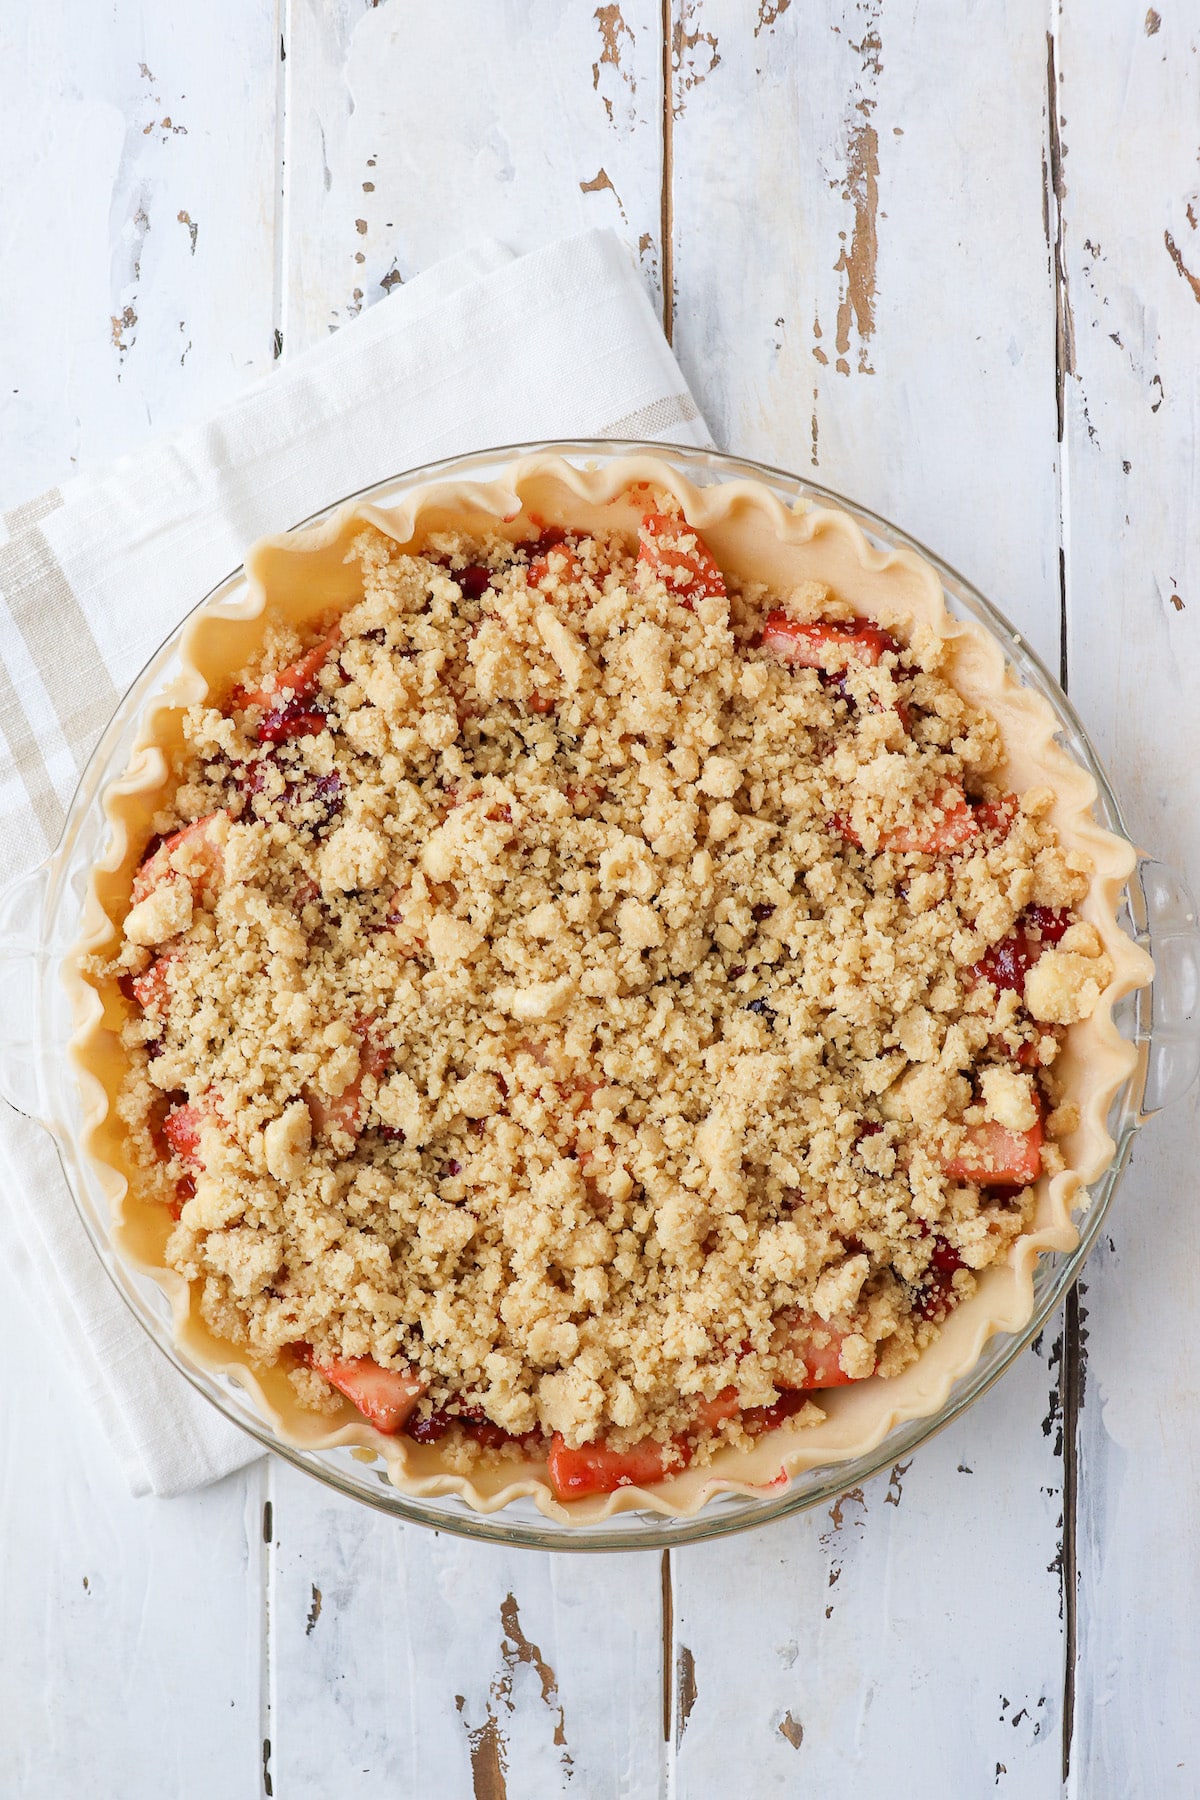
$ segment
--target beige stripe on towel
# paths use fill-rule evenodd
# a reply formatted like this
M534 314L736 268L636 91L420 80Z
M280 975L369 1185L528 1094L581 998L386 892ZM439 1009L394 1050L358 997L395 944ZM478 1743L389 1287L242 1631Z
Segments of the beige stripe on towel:
M115 709L120 695L109 675L84 612L43 532L33 525L0 549L0 584L10 613L25 641L57 717L76 766L81 771L96 740Z
M630 438L653 437L675 425L689 422L699 417L699 410L689 394L666 396L621 417L604 426L596 435L605 438Z

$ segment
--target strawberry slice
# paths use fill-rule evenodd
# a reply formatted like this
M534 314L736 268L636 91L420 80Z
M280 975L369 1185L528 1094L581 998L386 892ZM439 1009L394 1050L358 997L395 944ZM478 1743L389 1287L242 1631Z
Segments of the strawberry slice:
M1019 803L1017 795L1006 794L993 801L981 801L975 807L975 816L981 832L995 835L999 842L1008 835L1017 814Z
M935 795L928 815L911 825L900 826L880 833L879 852L912 853L935 856L950 855L979 834L980 828L975 809L969 804L961 785L949 780L944 783ZM847 840L861 847L861 841L846 815L836 814L830 818L831 827Z
M697 1408L694 1432L715 1431L722 1422L737 1415L741 1410L737 1389L729 1386L710 1399L701 1399Z
M199 1102L185 1102L170 1109L162 1120L157 1136L164 1155L174 1155L184 1166L184 1174L176 1180L174 1196L167 1204L172 1215L178 1221L184 1205L196 1192L195 1176L203 1171L204 1165L201 1153L201 1132L205 1125L219 1118L215 1100L204 1099Z
M134 877L131 896L133 904L137 904L165 881L177 878L170 861L173 853L186 847L190 850L192 863L196 872L188 876L194 889L215 885L223 866L223 851L215 838L214 825L228 815L221 809L185 826L162 841L143 862Z
M628 1486L650 1486L683 1471L691 1463L694 1436L717 1430L723 1421L740 1415L745 1428L756 1435L772 1428L804 1404L802 1393L784 1394L771 1406L742 1411L736 1388L728 1387L710 1399L700 1398L691 1430L665 1444L650 1438L620 1452L600 1443L570 1448L559 1433L553 1437L548 1459L551 1484L557 1497L566 1501L609 1492ZM832 1380L807 1385L835 1385ZM838 1373L838 1383L850 1379Z
M805 1403L802 1392L784 1393L772 1406L742 1411L736 1388L730 1386L709 1399L700 1398L691 1429L665 1444L649 1438L621 1452L599 1443L570 1448L559 1433L554 1435L549 1454L550 1482L558 1499L569 1500L610 1492L626 1486L651 1486L686 1469L692 1460L694 1437L705 1432L715 1432L723 1421L740 1415L745 1428L756 1435L773 1428ZM805 1387L836 1385L832 1378ZM851 1379L838 1372L837 1384Z
M968 986L985 979L999 990L1023 993L1025 978L1038 954L1023 930L1017 929L1006 938L991 946L980 960L964 972Z
M390 1052L372 1033L373 1018L355 1020L353 1028L360 1039L360 1064L358 1073L337 1098L325 1098L307 1087L302 1094L310 1113L314 1135L336 1129L355 1139L360 1135L363 1128L362 1082L367 1073L379 1078L389 1066Z
M741 1427L752 1436L762 1435L776 1428L798 1412L808 1403L807 1396L809 1389L782 1389L776 1401L760 1407L746 1409L741 1416Z
M901 647L891 635L869 620L858 616L848 621L819 621L804 624L781 611L772 611L766 616L760 641L763 647L782 660L794 665L824 669L844 667L849 658L875 667L886 652L899 653Z
M957 783L945 783L937 794L928 820L884 833L880 845L881 850L937 855L948 854L960 848L978 834L979 826L974 811L967 802L962 789Z
M841 1368L840 1357L843 1343L848 1333L818 1316L796 1312L785 1321L786 1331L783 1342L776 1345L777 1349L789 1353L804 1364L805 1379L799 1382L777 1380L775 1385L793 1391L807 1391L845 1385L858 1378L849 1375Z
M615 1450L598 1443L571 1448L557 1432L552 1439L548 1460L551 1485L557 1499L570 1500L611 1492L624 1487L653 1485L686 1467L689 1458L686 1449L677 1443L662 1443L654 1439L647 1439L625 1450Z
M368 1357L344 1360L313 1361L312 1366L323 1378L340 1391L377 1430L386 1435L394 1435L401 1431L425 1390L425 1379L411 1369L397 1370L382 1367Z
M1024 1187L1036 1181L1040 1175L1043 1129L1040 1120L1026 1131L1012 1131L992 1119L966 1127L966 1142L962 1150L945 1162L944 1171L951 1179L983 1186Z
M639 529L638 566L645 576L662 579L677 600L689 608L700 598L726 598L726 587L720 568L701 536L680 517L662 513L646 513Z
M289 700L306 700L316 692L319 675L335 645L340 641L340 625L335 627L293 663L265 677L260 687L248 690L236 690L231 703L243 708L276 709Z
M209 1106L188 1102L175 1107L167 1114L162 1127L163 1135L175 1155L190 1168L201 1169L203 1165L200 1154L201 1128L216 1116L214 1110Z
M453 579L458 585L464 598L478 601L489 588L492 570L483 565L472 565L460 570L450 570Z
M567 542L551 547L546 555L539 557L530 563L526 581L530 587L543 587L556 576L559 581L572 585L581 585L583 580L583 567L573 548Z
M952 1280L954 1273L965 1266L959 1254L944 1237L937 1235L935 1239L928 1270L915 1291L914 1309L920 1317L930 1321L943 1321L957 1302ZM924 1234L928 1235L928 1227L923 1227Z
M438 1442L454 1428L458 1428L469 1438L483 1448L500 1450L517 1447L534 1455L543 1451L545 1440L538 1430L516 1435L507 1432L492 1421L480 1409L457 1409L436 1409L423 1418L418 1416L412 1417L404 1427L404 1434L416 1442L426 1444Z
M158 956L146 970L131 979L130 988L133 997L142 1010L156 1013L165 1017L169 1006L168 974L170 966L181 953L177 950L168 950Z
M176 1181L174 1197L167 1204L172 1217L177 1221L181 1218L183 1207L196 1193L196 1182L190 1174L186 1174Z

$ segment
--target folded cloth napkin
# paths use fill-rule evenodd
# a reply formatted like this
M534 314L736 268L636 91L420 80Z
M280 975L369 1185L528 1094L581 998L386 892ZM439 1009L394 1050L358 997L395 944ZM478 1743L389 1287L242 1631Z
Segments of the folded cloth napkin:
M0 532L0 821L9 878L34 864L57 840L78 775L128 683L187 609L240 562L250 541L304 518L334 499L439 457L548 436L643 437L696 445L711 441L662 334L627 249L609 232L590 232L517 258L495 243L464 253L414 278L316 348L291 360L213 420L19 506L5 517ZM200 1398L147 1340L106 1277L77 1219L50 1141L39 1127L0 1107L0 1164L6 1177L0 1213L0 1250L12 1274L40 1290L48 1331L58 1334L82 1377L88 1405L120 1458L133 1492L170 1495L207 1483L257 1457L259 1447Z

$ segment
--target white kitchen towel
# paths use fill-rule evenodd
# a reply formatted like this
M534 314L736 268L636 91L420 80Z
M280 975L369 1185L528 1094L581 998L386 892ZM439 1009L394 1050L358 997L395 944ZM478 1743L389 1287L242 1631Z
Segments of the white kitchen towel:
M0 528L0 822L7 879L32 866L55 845L80 771L127 685L184 613L241 561L247 544L367 485L443 456L544 437L642 437L695 445L711 442L624 245L609 232L589 232L518 258L492 243L422 273L315 348L287 363L214 419L14 509ZM258 1446L201 1399L147 1340L103 1272L77 1219L49 1138L28 1120L0 1107L4 1188L0 1206L0 1254L28 1269L44 1300L42 1311L79 1369L89 1403L137 1493L176 1494L215 1479L259 1455Z

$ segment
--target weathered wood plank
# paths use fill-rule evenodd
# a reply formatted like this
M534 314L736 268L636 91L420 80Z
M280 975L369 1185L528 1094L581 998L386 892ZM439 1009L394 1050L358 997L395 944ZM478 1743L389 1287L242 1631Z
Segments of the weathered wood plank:
M271 366L274 331L277 37L274 0L216 0L201 13L132 3L98 11L56 1L11 12L4 30L5 105L0 110L0 150L6 171L8 277L0 287L0 336L10 374L0 407L0 479L5 507L132 447L154 430L169 430L203 415Z
M262 1611L261 1465L204 1491L171 1501L131 1500L110 1449L79 1400L71 1374L48 1343L19 1268L6 1267L0 1275L7 1339L4 1410L0 1411L0 1536L5 1546L0 1601L5 1730L0 1735L0 1791L7 1795L195 1793L197 1751L202 1746L205 1791L250 1800L260 1792Z
M284 334L289 351L311 344L401 279L484 237L496 237L520 252L560 235L595 225L612 225L637 250L648 285L658 282L661 205L661 14L656 0L575 9L537 0L515 14L480 0L459 0L442 8L364 7L360 0L295 0L288 43Z
M283 1469L276 1476L273 1600L273 1775L277 1792L293 1800L327 1794L330 1768L342 1769L347 1789L366 1796L447 1794L510 1795L619 1792L636 1800L659 1795L663 1753L661 1595L658 1557L586 1560L501 1551L399 1525L347 1504ZM648 285L656 292L661 208L662 35L658 0L572 11L538 0L520 16L472 0L433 10L297 0L286 44L287 124L283 328L286 355L313 342L412 273L483 236L497 236L518 251L591 224L612 224L638 252Z
M1197 560L1196 371L1200 357L1200 182L1195 159L1200 99L1200 38L1186 9L1070 5L1063 6L1055 44L1064 276L1065 571L1071 692L1122 795L1137 842L1200 876L1200 737L1194 707L1194 672L1200 652L1200 564ZM1078 1655L1070 1792L1171 1799L1195 1793L1200 1739L1194 1692L1200 1581L1194 1556L1200 1447L1193 1342L1200 1291L1200 1230L1192 1197L1199 1108L1195 1094L1153 1123L1139 1147L1081 1297L1087 1361L1078 1436Z
M1054 1551L1062 1504L1054 1454L1059 1421L1042 1409L1057 1370L1031 1353L967 1417L905 1462L834 1503L739 1540L675 1552L674 1792L690 1798L735 1792L750 1769L756 1800L804 1794L974 1795L995 1792L1032 1800L1058 1795L1062 1690ZM1024 1442L1034 1421L1051 1480L1037 1484Z
M1059 605L1054 434L1053 298L1043 220L1044 11L1030 1L967 12L950 0L842 0L816 20L810 8L760 3L756 20L732 0L676 0L673 106L675 349L720 444L808 475L899 521L975 582L1028 633L1041 654L1057 658Z
M832 485L902 522L975 580L1055 662L1060 629L1052 277L1043 219L1045 16L1032 2L994 11L890 0L836 6L817 24L809 8L707 1L674 5L672 140L676 350L721 441ZM756 1793L861 1791L1058 1793L1063 1641L1059 1579L1062 1491L1057 1367L1029 1356L977 1410L918 1456L891 1496L883 1478L832 1519L804 1518L729 1546L675 1556L677 1792L699 1796L736 1787L739 1771L754 1767Z
M655 1556L573 1557L498 1549L401 1524L341 1500L295 1472L280 1468L276 1478L272 1603L275 1711L272 1760L276 1790L291 1800L325 1800L332 1768L341 1770L342 1791L364 1798L476 1793L482 1799L575 1792L657 1800L662 1762L661 1639L657 1606L658 1560Z
M0 330L5 370L0 408L0 506L11 507L45 487L204 412L270 366L273 352L276 35L274 1L221 0L197 13L127 3L100 11L56 1L10 12L5 22L0 147L7 178ZM207 1788L239 1800L261 1793L262 1586L259 1470L180 1501L134 1501L30 1301L27 1270L9 1265L0 1270L0 1301L9 1334L2 1433L0 1617L6 1729L0 1742L0 1790L11 1794L193 1792L200 1745Z

